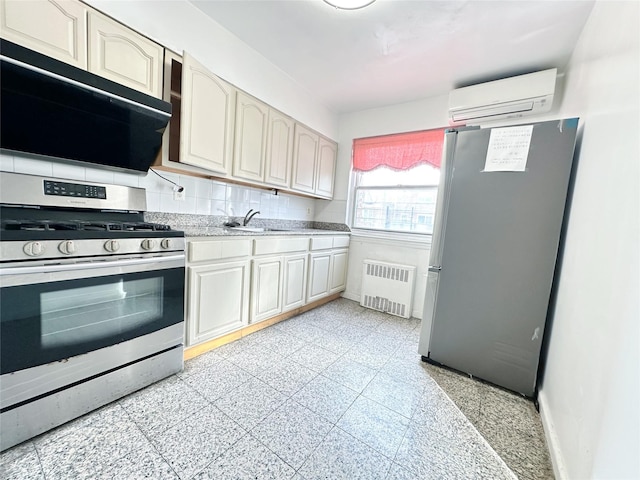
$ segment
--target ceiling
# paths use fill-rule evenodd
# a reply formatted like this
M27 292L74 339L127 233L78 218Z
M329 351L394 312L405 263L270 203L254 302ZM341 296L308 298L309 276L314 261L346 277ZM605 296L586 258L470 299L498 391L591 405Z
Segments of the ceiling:
M594 4L594 0L562 1L540 0L378 0L362 10L337 10L321 0L189 0L199 9L261 54L309 91L336 113L350 112L405 102L446 93L453 88L553 67L563 70Z

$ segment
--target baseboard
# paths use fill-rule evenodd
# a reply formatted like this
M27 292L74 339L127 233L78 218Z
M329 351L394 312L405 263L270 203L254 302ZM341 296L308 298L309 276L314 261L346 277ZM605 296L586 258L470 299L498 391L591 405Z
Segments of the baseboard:
M350 300L355 301L359 303L360 301L360 296L361 295L352 293L352 292L345 291L342 293L342 297L343 297Z
M236 330L199 344L184 348L184 360L189 360L223 345L240 339L245 336L278 323L334 300L341 296L341 292L337 292L308 304L259 322L242 327Z
M545 434L546 441L548 446L554 473L556 480L568 480L569 478L566 469L565 464L560 445L548 404L546 397L542 389L538 394L539 411Z

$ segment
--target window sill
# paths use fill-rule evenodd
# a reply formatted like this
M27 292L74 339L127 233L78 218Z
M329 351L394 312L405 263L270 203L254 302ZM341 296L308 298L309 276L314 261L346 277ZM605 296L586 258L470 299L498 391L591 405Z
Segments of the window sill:
M351 228L351 236L353 239L360 238L390 242L389 241L405 244L413 244L421 248L430 247L432 242L432 234L423 234L391 232Z

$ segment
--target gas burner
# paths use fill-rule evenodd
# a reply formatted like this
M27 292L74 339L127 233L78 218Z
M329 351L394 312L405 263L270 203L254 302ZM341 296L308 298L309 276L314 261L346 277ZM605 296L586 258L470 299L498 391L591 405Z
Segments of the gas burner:
M60 221L36 220L6 220L2 222L2 230L43 231L78 230L82 230L81 226L78 222Z

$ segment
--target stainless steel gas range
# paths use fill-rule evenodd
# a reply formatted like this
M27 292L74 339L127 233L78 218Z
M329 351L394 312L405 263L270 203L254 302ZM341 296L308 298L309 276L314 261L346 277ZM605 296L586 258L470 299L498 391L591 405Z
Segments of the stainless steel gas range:
M1 172L0 177L0 428L0 451L10 447L181 370L183 365L184 309L184 234L165 225L146 223L143 218L146 202L144 189Z

